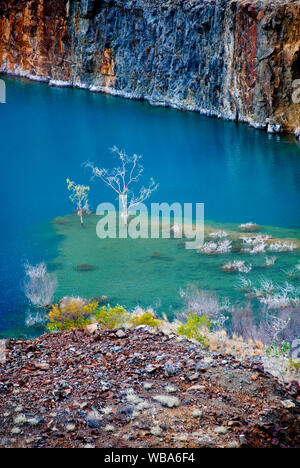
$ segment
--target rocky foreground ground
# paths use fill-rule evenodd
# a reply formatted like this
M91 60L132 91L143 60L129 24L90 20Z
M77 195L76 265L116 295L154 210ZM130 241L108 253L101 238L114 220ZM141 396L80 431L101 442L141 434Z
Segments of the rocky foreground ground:
M166 448L227 447L300 447L300 388L295 382L284 386L265 373L258 363L242 363L229 356L209 353L197 345L185 340L180 342L175 335L166 336L160 332L153 332L145 326L131 331L115 330L85 331L81 330L45 335L33 341L21 341L7 340L7 351L6 362L0 365L0 447L66 447L106 447Z

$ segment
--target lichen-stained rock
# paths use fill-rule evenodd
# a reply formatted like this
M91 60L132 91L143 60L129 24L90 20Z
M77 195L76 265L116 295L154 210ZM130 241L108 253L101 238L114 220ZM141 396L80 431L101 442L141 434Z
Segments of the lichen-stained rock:
M47 80L51 78L55 79L58 74L66 81L71 80L71 47L72 41L71 26L68 22L68 2L59 0L52 2L45 0L31 0L26 2L18 0L1 1L0 8L0 61L2 70L9 73Z
M114 77L115 79L114 70L114 61L112 57L112 53L110 48L106 47L103 53L102 58L102 59L99 71L102 76L104 77L103 86L108 88L109 89L114 87Z
M199 111L205 114L249 123L259 128L285 130L293 133L300 125L300 99L293 99L300 87L300 33L300 1L275 0L97 0L3 0L0 4L0 71L48 81L55 85L71 85L133 98L143 98L154 104L169 105L179 108Z

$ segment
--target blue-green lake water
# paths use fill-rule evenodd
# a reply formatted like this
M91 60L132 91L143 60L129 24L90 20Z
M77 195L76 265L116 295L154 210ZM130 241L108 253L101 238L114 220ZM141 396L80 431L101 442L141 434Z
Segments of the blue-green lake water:
M184 249L181 242L176 240L100 241L96 236L96 215L87 219L86 229L82 230L75 216L70 215L72 209L66 188L66 177L91 186L90 205L95 209L100 202L115 202L113 193L97 181L91 181L89 173L81 164L89 159L102 166L111 166L112 158L108 149L116 145L130 153L136 152L143 156L144 176L148 180L152 175L160 184L159 190L152 195L151 202L205 203L205 218L207 224L237 232L237 223L252 221L262 226L261 232L281 238L299 239L300 199L300 144L288 136L272 136L244 125L204 117L196 113L152 107L145 103L77 90L52 88L44 84L4 76L7 87L7 104L0 106L0 134L1 138L0 179L1 238L0 263L0 336L24 335L29 336L40 333L41 329L28 328L25 323L26 315L32 308L24 294L24 264L45 262L58 279L57 300L65 295L86 296L108 295L113 303L120 303L130 307L138 304L154 306L159 313L165 312L171 316L180 305L179 289L194 281L201 289L210 290L233 301L242 300L242 294L234 287L238 275L221 272L220 266L233 258L231 254L216 257L206 256ZM285 271L291 268L299 260L299 249L291 253L279 254L277 263L267 272L273 281L283 282L287 279ZM241 254L235 258L244 258L253 264L253 270L249 275L254 280L266 274L263 269L264 255L245 257ZM93 264L97 269L89 272L76 271L77 264ZM61 225L53 223L54 218L66 216L69 222ZM291 281L296 285L299 278L297 274Z

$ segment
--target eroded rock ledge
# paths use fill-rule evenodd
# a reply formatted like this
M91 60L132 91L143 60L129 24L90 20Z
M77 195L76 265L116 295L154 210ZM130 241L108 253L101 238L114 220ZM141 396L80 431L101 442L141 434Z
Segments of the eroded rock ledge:
M115 447L175 447L300 447L300 397L299 386L295 383L284 386L265 374L259 364L237 361L233 357L208 352L200 346L186 340L179 342L177 337L142 326L130 331L86 329L45 335L32 341L7 340L6 363L0 364L0 447Z
M293 102L292 95L300 96L295 89L295 80L300 79L300 1L273 0L75 0L2 0L0 6L0 71L48 81L55 85L76 86L137 99L146 99L153 104L168 105L183 109L195 110L208 115L245 122L259 128L266 128L274 132L284 130L300 136L300 103Z

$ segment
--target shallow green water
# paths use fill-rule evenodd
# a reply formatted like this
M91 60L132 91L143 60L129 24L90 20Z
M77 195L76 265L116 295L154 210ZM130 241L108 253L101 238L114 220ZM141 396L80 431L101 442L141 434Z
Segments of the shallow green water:
M119 303L130 308L137 306L152 306L159 314L166 313L171 319L182 304L179 292L190 284L196 284L199 289L215 293L221 298L228 298L232 304L243 303L249 301L239 287L239 272L225 272L221 270L222 265L233 260L243 260L252 265L252 271L242 275L258 286L261 279L270 279L275 283L282 284L287 281L296 287L300 277L299 271L290 278L286 272L291 270L299 259L299 251L284 253L249 254L232 252L220 255L207 255L199 253L195 250L187 250L183 239L99 239L96 234L96 225L100 218L95 215L86 218L85 227L81 227L77 217L73 215L64 218L65 224L55 224L55 230L62 238L58 250L58 255L52 263L52 270L57 273L59 285L57 297L77 295L87 298L104 295L108 296L112 304ZM279 228L261 227L258 233L269 234L275 238L300 240L299 230ZM237 240L241 235L236 224L220 224L207 222L206 227L225 228L236 245ZM271 256L275 255L278 259L272 267L265 267L265 255ZM93 265L93 271L78 271L77 265Z

